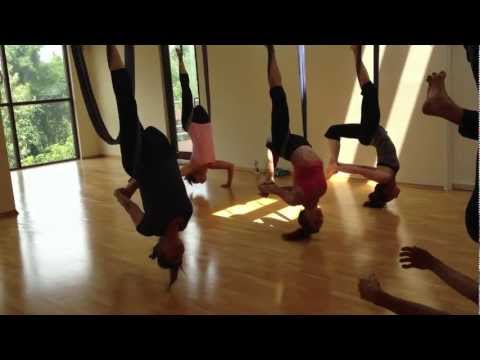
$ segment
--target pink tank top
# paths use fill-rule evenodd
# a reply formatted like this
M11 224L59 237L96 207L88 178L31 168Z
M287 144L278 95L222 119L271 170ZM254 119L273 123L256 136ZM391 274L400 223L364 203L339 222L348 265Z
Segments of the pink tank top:
M215 161L215 154L213 138L213 134L211 124L212 123L200 124L192 122L189 127L188 132L192 141L193 146L192 151L191 162L201 166Z

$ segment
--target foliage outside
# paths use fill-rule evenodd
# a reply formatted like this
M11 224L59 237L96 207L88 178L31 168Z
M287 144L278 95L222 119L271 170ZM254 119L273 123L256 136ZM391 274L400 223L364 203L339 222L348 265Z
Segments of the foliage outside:
M14 105L14 111L17 134L22 166L27 166L75 158L75 149L72 130L70 104L67 100L53 103L28 105ZM13 102L35 101L68 98L69 94L61 46L29 45L6 45L5 50L12 97ZM15 156L11 121L8 108L4 106L0 112L0 116L3 123L7 147L9 164L11 168L17 167ZM6 104L5 80L1 85L0 102ZM56 50L45 56L45 50Z

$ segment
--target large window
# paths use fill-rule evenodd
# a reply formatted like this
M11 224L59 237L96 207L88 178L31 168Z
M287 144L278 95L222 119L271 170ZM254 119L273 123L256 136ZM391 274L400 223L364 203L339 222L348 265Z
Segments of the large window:
M65 47L61 45L6 45L0 47L0 120L3 124L10 168L15 169L61 161L78 159L78 145L76 137L75 124L67 57Z
M189 76L190 82L190 86L194 100L194 105L199 105L199 94L195 45L170 45L164 47L164 63L168 72L165 83L166 89L169 117L171 137L172 142L176 145L180 158L188 158L192 150L192 143L188 134L183 130L181 122L181 87L179 79L179 75L178 60L176 55L175 48L182 46L185 66Z

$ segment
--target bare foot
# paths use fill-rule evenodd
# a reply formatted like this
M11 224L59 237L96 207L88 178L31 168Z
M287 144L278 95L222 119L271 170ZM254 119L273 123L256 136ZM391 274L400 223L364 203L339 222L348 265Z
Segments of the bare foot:
M435 116L444 117L450 112L452 107L454 103L448 95L445 88L445 83L446 73L443 71L439 73L433 73L427 77L427 81L429 85L427 93L427 98L423 106L422 110L424 114L429 115Z
M328 166L326 170L326 175L325 175L327 180L329 179L338 172L338 163L331 161Z
M128 198L126 196L124 192L125 189L121 188L114 190L114 196L121 205L124 206L128 202Z
M132 184L127 185L127 187L123 188L120 189L123 195L127 197L129 200L132 197L136 190L134 183Z
M231 184L227 184L229 183L221 185L222 188L230 188L231 186Z

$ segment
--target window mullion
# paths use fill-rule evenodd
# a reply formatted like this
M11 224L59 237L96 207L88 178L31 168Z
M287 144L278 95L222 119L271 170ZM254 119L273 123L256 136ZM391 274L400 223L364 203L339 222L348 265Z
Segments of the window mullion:
M0 45L0 54L2 61L4 77L5 84L4 88L6 93L7 99L7 105L10 119L10 123L13 140L14 150L17 164L17 168L22 168L21 161L20 152L17 132L15 116L12 103L12 99L8 69L5 49L5 45Z

